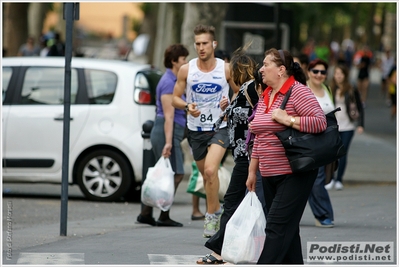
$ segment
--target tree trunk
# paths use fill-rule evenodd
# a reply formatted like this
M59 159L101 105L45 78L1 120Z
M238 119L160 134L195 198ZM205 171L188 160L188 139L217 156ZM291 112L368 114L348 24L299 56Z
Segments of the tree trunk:
M26 42L28 35L28 25L27 20L29 3L3 3L4 20L3 29L4 29L3 36L3 50L5 50L5 56L16 56L18 52L20 46Z
M377 39L373 29L374 25L374 20L375 12L377 8L377 4L375 3L370 3L369 12L370 15L366 23L366 31L369 33L365 36L368 36L367 40L366 38L366 43L368 43L370 48L373 50L379 49L378 48Z
M150 38L147 50L146 51L147 62L152 64L154 61L154 57L156 33L158 11L159 7L159 3L149 4L148 2L147 5L150 5L147 12L145 12L145 14L139 34L140 34L144 33L149 34Z
M28 29L29 35L33 36L38 37L42 34L43 29L44 21L46 18L46 14L49 10L49 3L32 3L29 5L28 14Z
M59 33L62 42L65 42L66 32L66 21L63 17L64 7L63 3L56 3L58 4L54 6L55 10L58 14L58 20L57 25L55 31ZM75 27L75 24L74 25Z
M185 4L183 3L172 3L173 11L173 26L172 30L173 40L175 40L175 42L181 43L181 29L184 18L184 14Z
M353 14L351 22L351 34L352 38L351 39L357 43L358 41L358 36L356 31L358 26L359 26L359 10L358 3L351 3L353 12ZM355 47L355 51L357 48L358 47Z
M196 25L200 24L211 25L215 27L216 31L215 35L217 41L221 31L221 23L224 19L227 11L227 4L213 3L196 3L186 3L185 6L184 18L181 31L182 36L181 39L183 44L186 45L189 50L189 58L193 58L197 56L197 55L193 46L194 40L194 35L193 31Z
M153 59L152 64L156 66L162 70L166 70L163 64L164 53L165 49L172 44L180 43L180 28L182 24L183 17L182 10L184 10L183 4L177 3L159 3L159 6L157 22L157 30L155 42L154 58Z
M155 42L154 57L152 61L153 65L165 71L163 64L163 55L165 50L167 46L174 42L172 39L173 35L171 34L173 25L173 12L172 8L170 4L162 1L159 5L157 20L156 35Z

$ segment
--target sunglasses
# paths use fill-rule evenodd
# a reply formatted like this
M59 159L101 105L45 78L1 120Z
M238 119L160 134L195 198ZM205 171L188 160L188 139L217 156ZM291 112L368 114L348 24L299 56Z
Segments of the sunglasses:
M326 75L327 71L325 70L311 69L311 72L316 75L320 72L321 75Z

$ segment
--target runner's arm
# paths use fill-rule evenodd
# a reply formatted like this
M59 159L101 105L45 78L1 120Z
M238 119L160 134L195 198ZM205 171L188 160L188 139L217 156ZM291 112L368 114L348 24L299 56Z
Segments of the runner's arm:
M185 109L187 104L182 98L182 97L185 92L185 90L187 82L188 70L189 65L185 63L179 70L177 76L177 81L176 81L173 93L172 105L176 108L181 109Z

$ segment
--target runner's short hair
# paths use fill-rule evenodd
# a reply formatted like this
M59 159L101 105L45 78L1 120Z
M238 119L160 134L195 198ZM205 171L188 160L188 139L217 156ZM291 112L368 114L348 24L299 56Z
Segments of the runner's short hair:
M195 35L206 34L206 33L211 35L213 38L213 40L216 40L215 35L215 28L213 26L209 26L201 24L198 24L194 29L194 33Z

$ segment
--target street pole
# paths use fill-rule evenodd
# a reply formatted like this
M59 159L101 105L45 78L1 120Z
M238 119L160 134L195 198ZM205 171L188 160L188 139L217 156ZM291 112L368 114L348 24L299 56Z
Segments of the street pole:
M68 194L69 158L69 150L70 128L70 109L71 87L71 70L72 48L73 20L79 18L79 3L63 3L63 16L66 21L66 30L65 53L65 65L64 88L64 104L63 127L63 143L62 166L61 202L60 234L62 237L67 235Z

